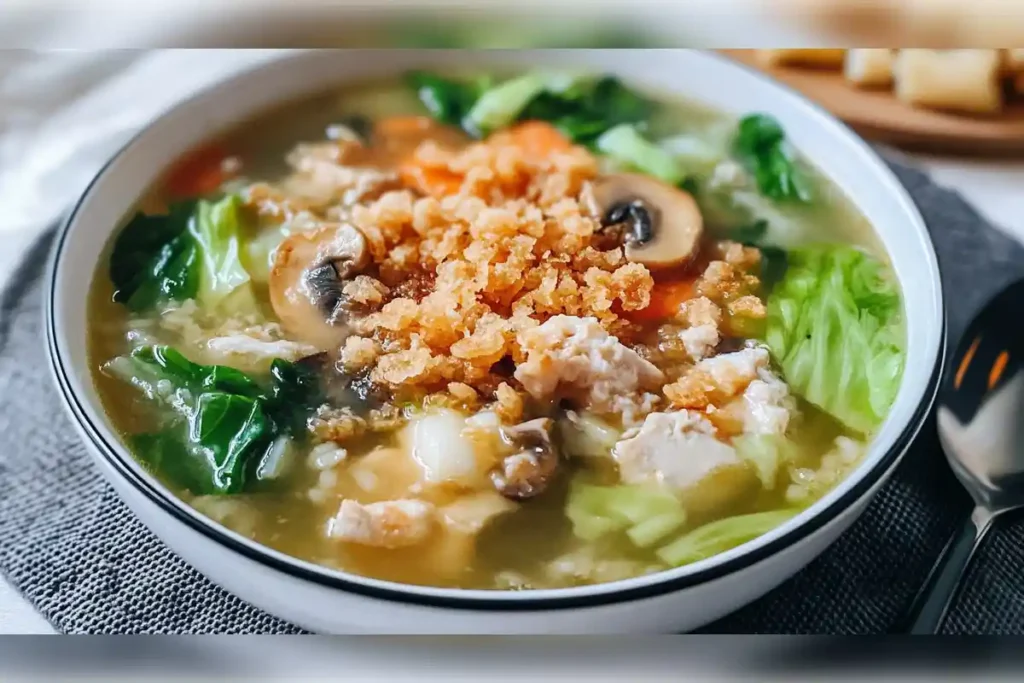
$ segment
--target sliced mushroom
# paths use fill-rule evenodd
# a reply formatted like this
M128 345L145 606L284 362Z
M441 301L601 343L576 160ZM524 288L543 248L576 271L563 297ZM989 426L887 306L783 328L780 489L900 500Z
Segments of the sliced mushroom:
M506 498L515 501L522 501L539 495L547 488L559 469L560 456L551 439L551 433L554 423L550 418L539 418L511 427L501 429L503 439L516 449L514 453L504 458L499 469L491 473L492 482L499 493Z
M628 260L640 263L653 270L664 269L685 265L696 255L703 232L703 219L694 198L687 192L649 176L631 173L619 173L606 176L596 181L592 188L591 210L602 220L603 227L621 226L625 228L624 238L625 254Z
M269 281L271 303L284 328L295 337L324 350L335 349L345 337L347 312L343 292L344 283L366 266L369 260L369 252L365 237L359 230L348 224L329 224L308 233L297 233L286 239L277 250Z

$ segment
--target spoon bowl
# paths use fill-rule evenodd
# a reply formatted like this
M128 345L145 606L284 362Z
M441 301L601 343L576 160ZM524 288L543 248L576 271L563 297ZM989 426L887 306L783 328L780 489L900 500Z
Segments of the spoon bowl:
M974 553L995 519L1002 513L1024 506L1024 419L1024 357L1024 279L1008 286L990 300L969 326L952 357L952 369L943 380L938 397L937 423L941 445L950 466L975 503L975 508L957 537L952 540L933 571L913 610L910 625L910 633L935 633L939 628L956 594L962 576Z

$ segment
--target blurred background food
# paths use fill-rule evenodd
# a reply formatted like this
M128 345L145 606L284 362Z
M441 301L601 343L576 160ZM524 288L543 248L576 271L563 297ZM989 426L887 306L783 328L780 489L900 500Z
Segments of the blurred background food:
M1024 48L1006 49L955 49L949 50L919 49L858 48L853 49L761 49L757 55L765 67L803 67L829 69L843 75L851 87L894 87L895 98L915 107L978 114L1001 113L1007 100L1024 99Z
M866 0L770 0L765 3L780 19L819 33L822 42L869 47L890 47L896 45L912 45L916 47L939 49L997 47L1024 43L1024 4L1017 0Z
M826 49L800 49L724 50L727 54L765 72L808 96L869 138L931 151L1018 155L1024 152L1024 49L896 49L880 48Z

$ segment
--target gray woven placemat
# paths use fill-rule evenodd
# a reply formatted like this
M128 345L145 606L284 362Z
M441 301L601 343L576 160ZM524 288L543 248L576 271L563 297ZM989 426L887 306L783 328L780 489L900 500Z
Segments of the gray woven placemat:
M95 470L59 404L48 373L41 327L41 275L50 239L42 240L0 300L0 428L7 444L0 452L0 571L62 633L296 633L300 630L265 614L218 589L174 555L129 512ZM968 514L969 500L953 479L941 455L933 428L926 427L894 476L854 527L814 563L770 595L705 629L714 632L803 633L885 633L909 605L948 538ZM1024 248L987 224L956 195L937 187L919 172L893 164L931 226L942 269L951 337L956 338L978 306L1002 285L1024 272ZM1024 523L1010 522L991 535L969 576L968 587L946 624L949 632L1024 633Z

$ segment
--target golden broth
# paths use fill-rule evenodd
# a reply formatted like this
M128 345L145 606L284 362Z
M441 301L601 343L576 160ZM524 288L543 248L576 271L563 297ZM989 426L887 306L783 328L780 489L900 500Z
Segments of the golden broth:
M368 494L347 467L326 476L329 492L322 502L310 497L310 491L324 482L324 473L308 465L308 451L296 453L287 476L259 491L218 499L194 496L178 489L174 492L210 516L254 540L301 559L381 579L403 583L468 588L541 588L615 579L664 568L653 550L640 550L621 538L586 544L576 540L565 512L569 475L565 472L548 491L489 524L473 544L445 535L424 545L394 550L344 543L325 537L324 531L342 499L370 502L390 498L394 492ZM240 159L245 180L276 180L286 172L285 155L301 140L323 140L326 127L353 113L375 119L396 114L423 113L413 93L400 82L364 84L289 105L255 118L224 137L222 144ZM180 346L190 332L170 329L161 324L162 315L130 316L125 307L112 301L113 290L104 261L97 270L89 301L89 350L94 380L111 422L124 436L153 429L161 415L142 394L100 370L104 363L131 350L130 333L145 335L148 342ZM841 194L820 177L813 179L820 196L814 205L785 212L804 232L803 241L823 240L855 243L883 256L869 225ZM831 417L801 402L799 419L790 428L793 440L802 444L801 459L790 467L816 470L842 428ZM688 102L661 98L667 103L651 127L657 131L713 135L731 120ZM715 514L692 515L687 519L686 530L724 516L785 508L786 485L771 491L760 489ZM350 463L366 460L376 447L399 447L397 434L370 435L345 444ZM365 164L387 166L410 151L412 147L370 153ZM405 475L397 461L382 464L383 472L399 483ZM602 558L601 570L580 576L580 565ZM255 288L264 310L270 311L265 287ZM447 503L444 492L433 495L439 504ZM566 465L571 471L587 467L575 462ZM559 563L567 559L571 566L563 572Z

